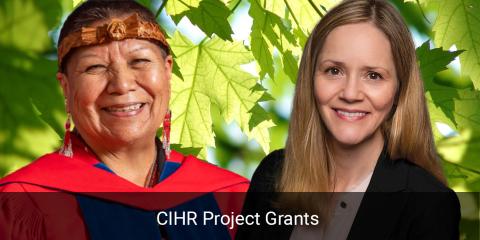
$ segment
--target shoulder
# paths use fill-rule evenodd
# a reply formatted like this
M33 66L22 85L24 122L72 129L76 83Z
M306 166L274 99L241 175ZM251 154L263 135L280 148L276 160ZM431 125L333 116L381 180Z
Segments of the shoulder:
M250 191L257 192L275 192L275 184L280 173L283 165L284 159L284 149L280 149L274 151L269 154L262 160L253 174L251 182Z
M395 160L397 165L402 165L401 167L407 168L407 190L411 192L448 192L453 191L429 172L419 166L418 166L410 161L406 160Z
M459 227L461 215L459 198L455 192L437 179L432 174L420 167L410 162L405 163L408 167L408 185L407 190L409 193L409 204L412 212L413 220L410 239L458 239L459 233Z
M36 175L41 174L44 170L48 170L48 164L45 164L46 162L51 160L51 159L54 154L47 154L37 159L25 166L15 171L0 179L0 189L15 190L13 191L19 190L19 186L26 186L30 184L24 184L26 179L30 178L32 175Z
M414 201L417 208L416 212L423 213L423 216L433 221L442 221L441 225L452 230L454 233L457 228L460 220L460 203L457 194L451 189L426 170L409 161L401 160L396 164L401 164L408 169L407 182L407 186L406 191L411 193L411 200Z

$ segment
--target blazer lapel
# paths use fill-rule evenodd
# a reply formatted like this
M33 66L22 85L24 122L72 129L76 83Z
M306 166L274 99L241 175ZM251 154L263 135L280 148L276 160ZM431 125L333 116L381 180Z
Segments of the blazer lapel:
M406 189L408 172L405 165L391 160L387 153L385 147L378 160L369 185L363 198L349 233L348 239L387 239L392 230L395 226L398 219L407 201L408 193L402 192Z

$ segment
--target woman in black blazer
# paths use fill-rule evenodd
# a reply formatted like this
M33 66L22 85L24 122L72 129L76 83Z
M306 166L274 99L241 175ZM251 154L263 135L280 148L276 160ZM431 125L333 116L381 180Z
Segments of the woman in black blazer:
M435 149L430 122L425 100L423 85L417 65L414 45L409 31L398 11L385 0L346 0L328 12L315 27L306 44L299 68L286 148L272 153L265 158L255 172L244 206L243 215L260 214L259 222L254 225L240 225L237 239L261 239L265 238L304 239L459 239L460 206L456 194L446 186L446 181ZM282 215L305 216L305 221L289 222L279 220L273 224L266 217Z

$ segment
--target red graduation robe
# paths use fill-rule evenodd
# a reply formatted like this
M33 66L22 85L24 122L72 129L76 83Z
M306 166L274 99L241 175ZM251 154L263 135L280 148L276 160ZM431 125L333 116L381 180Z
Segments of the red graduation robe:
M147 211L156 211L169 209L187 202L208 193L213 193L219 208L223 214L240 214L245 192L248 188L249 182L246 178L191 156L185 156L172 150L170 160L179 163L179 167L168 177L151 188L140 187L116 175L93 166L100 161L77 139L73 141L73 158L65 157L57 152L45 155L23 168L0 180L0 239L89 239L89 234L76 199L75 194L104 200ZM229 229L229 234L233 238L236 228Z

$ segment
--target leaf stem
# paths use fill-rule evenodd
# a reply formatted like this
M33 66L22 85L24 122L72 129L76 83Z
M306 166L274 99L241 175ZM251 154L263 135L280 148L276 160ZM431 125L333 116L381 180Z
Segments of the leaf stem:
M322 19L324 16L325 15L321 13L321 12L313 2L312 0L308 0L308 1L310 4L319 15Z
M284 0L284 2L292 17L295 22L300 29L301 27L298 20L297 19L294 14L292 10L287 1L288 0Z
M418 5L420 9L420 11L425 20L430 24L431 24L431 23L426 16L424 11L423 10L423 9L419 1L420 0L416 0L416 2Z
M471 172L476 174L480 175L480 171L466 167L456 163L443 159L443 161L444 161L457 167Z
M155 15L155 19L157 19L164 7L165 7L168 0L163 0L162 4L161 5L157 11Z
M233 13L240 4L242 0L238 0L234 7L231 9L231 13Z

